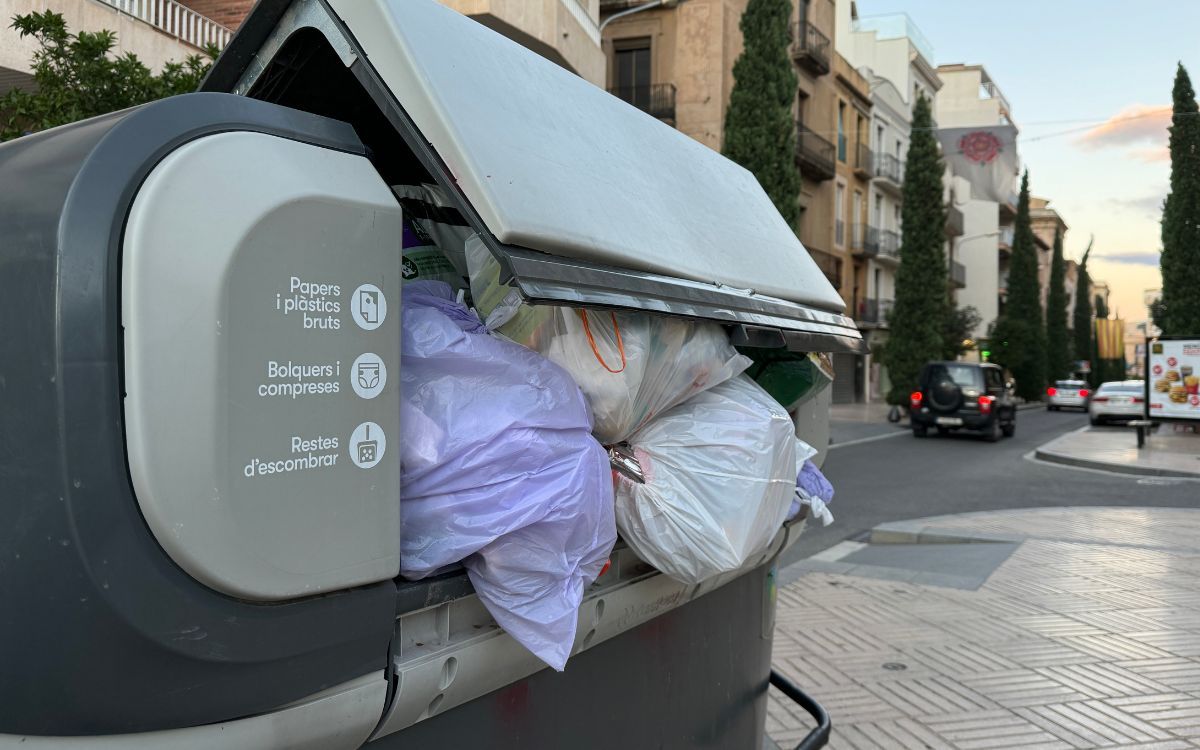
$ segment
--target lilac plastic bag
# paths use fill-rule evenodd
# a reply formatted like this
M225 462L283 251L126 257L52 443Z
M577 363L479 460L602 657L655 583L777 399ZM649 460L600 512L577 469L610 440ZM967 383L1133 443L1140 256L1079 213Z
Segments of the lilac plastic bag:
M570 653L584 589L597 577L616 540L612 483L607 454L591 435L591 413L581 392L566 372L532 350L487 334L471 312L453 300L449 286L439 282L408 284L402 299L402 493L401 575L417 580L462 560L481 600L504 630L546 663L561 671Z

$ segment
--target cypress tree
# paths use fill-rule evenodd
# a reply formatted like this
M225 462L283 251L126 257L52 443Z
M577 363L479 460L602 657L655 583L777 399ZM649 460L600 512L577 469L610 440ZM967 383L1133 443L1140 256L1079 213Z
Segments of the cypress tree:
M1170 335L1200 335L1200 248L1200 110L1186 69L1179 63L1173 89L1173 114L1169 144L1171 160L1170 192L1164 205L1162 228L1163 250L1160 261L1164 315L1163 333Z
M1046 320L1046 379L1050 381L1067 376L1071 370L1067 322L1067 299L1065 287L1065 266L1061 233L1056 229L1047 299Z
M740 22L745 48L733 66L734 85L725 117L723 154L753 173L789 226L795 228L799 210L800 176L795 164L796 132L793 109L798 84L789 53L789 25L792 7L790 0L749 0Z
M906 403L909 394L916 389L921 368L926 362L940 359L943 349L943 334L949 314L947 260L943 251L946 211L943 201L943 163L933 131L930 102L922 95L914 106L911 138L907 156L903 191L901 261L896 274L896 295L893 311L889 317L890 337L883 351L883 363L888 369L892 385L887 397L891 404Z
M1075 360L1093 360L1093 341L1092 310L1090 296L1090 279L1087 269L1087 264L1093 241L1089 241L1078 270L1073 318L1073 342L1072 353ZM1093 361L1093 368L1097 364Z
M994 336L999 340L999 347L993 342L993 351L1000 355L996 358L1010 370L1016 382L1016 394L1029 401L1040 400L1045 382L1045 325L1041 307L1037 255L1029 212L1028 171L1022 179L1007 286L1008 290L1005 313L997 320Z

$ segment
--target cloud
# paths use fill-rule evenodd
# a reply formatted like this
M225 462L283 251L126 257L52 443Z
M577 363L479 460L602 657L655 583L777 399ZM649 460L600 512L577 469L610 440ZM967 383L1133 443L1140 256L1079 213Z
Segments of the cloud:
M1105 202L1117 211L1125 211L1156 220L1161 219L1162 204L1168 189L1164 187L1161 193L1154 193L1132 198L1110 198Z
M1149 163L1166 162L1170 161L1170 152L1166 145L1161 146L1137 148L1130 151L1131 155L1141 160Z
M1160 253L1156 252L1128 252L1126 253L1117 253L1105 254L1096 256L1095 260L1128 265L1137 265L1158 267L1160 264Z
M1141 152L1157 152L1157 148L1166 145L1172 112L1171 105L1155 105L1135 104L1122 110L1102 123L1088 130L1076 139L1076 143L1085 148L1091 149L1138 144L1150 144L1156 148L1138 150Z

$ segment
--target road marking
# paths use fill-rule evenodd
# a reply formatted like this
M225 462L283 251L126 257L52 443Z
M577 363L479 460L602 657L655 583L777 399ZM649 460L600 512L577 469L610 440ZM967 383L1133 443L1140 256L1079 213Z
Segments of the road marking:
M844 447L887 439L905 435L911 435L910 430L901 430L894 433L885 434L836 443L829 445L828 450L832 450L837 448Z

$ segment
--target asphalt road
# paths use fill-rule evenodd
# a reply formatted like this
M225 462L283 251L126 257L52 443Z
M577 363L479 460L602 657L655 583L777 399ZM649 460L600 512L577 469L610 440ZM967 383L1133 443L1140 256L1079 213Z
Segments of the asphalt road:
M920 439L889 425L879 425L878 434L890 436L884 439L833 446L822 468L836 490L831 508L836 522L827 528L811 527L780 561L781 566L816 553L846 539L855 538L881 523L945 514L1013 508L1075 506L1150 506L1197 507L1200 503L1200 483L1181 480L1142 478L1094 472L1028 460L1024 457L1045 442L1088 424L1083 412L1047 412L1044 408L1019 411L1015 436L993 444L969 433ZM1099 428L1129 430L1123 427Z

